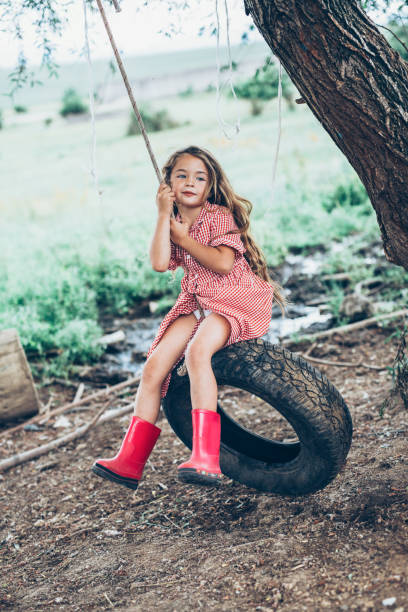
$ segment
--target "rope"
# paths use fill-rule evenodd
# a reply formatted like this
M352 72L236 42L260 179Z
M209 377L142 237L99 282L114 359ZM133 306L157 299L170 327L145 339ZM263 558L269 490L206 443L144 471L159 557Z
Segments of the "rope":
M218 4L218 0L215 0L215 7L217 24L216 31L217 50L216 54L217 64L217 81L216 85L217 95L216 106L218 123L224 134L230 140L234 137L229 135L228 130L232 130L236 136L240 130L240 120L239 116L234 126L223 119L220 107L221 98L220 83L220 75L221 71L220 62L220 20ZM229 28L230 30L229 14L227 0L224 0L224 6L226 18L226 27L227 47L229 70L229 75L227 80L234 98L237 102L237 97L233 85L231 48L230 43Z
M102 5L101 0L96 0L105 28L107 33L121 74L140 128L148 151L157 177L160 184L162 180L161 174L151 147L149 139L144 126L142 118L139 111L123 64L110 27L104 10ZM120 10L117 0L114 3L117 11Z
M274 159L271 188L272 192L271 197L271 205L274 199L275 183L277 166L279 153L281 136L282 120L282 65L279 59L279 71L278 94L278 133L277 142Z
M89 101L91 117L91 129L92 133L91 142L91 164L90 173L93 179L101 211L103 214L102 197L102 192L99 185L96 160L96 130L94 104L94 83L89 41L87 11L86 0L83 0L84 28L85 41L84 48L88 64L89 87L88 88Z

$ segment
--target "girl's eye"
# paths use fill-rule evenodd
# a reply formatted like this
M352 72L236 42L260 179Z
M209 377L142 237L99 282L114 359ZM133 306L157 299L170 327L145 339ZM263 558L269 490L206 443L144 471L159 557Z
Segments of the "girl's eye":
M177 174L176 177L178 179L185 179L186 177L186 175L184 174ZM206 178L202 177L197 177L197 179L195 180L202 181L206 181Z

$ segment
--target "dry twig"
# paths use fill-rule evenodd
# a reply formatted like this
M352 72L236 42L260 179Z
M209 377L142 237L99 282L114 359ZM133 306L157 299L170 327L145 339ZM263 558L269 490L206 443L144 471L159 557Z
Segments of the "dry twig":
M140 376L139 376L128 379L128 380L113 386L107 388L85 397L76 402L72 402L64 405L50 412L47 416L47 420L64 412L71 409L103 398L103 397L122 390L128 387L140 383ZM7 436L9 434L22 429L29 423L33 423L44 420L44 414L39 414L19 425L5 431L0 434L0 439Z
M35 448L21 453L18 453L4 460L0 461L0 472L16 466L38 457L49 452L55 448L64 445L73 440L83 436L99 421L99 423L108 421L131 411L133 407L133 402L117 410L111 412L100 418L101 416L106 410L108 403L107 401L103 407L89 423L76 429L75 431L67 435Z
M304 354L300 353L300 357L301 356L307 360L326 365L342 367L363 367L379 371L386 370L387 368L386 366L382 367L383 366L375 366L363 363L361 358L359 362L355 363L349 362L335 362L327 360L312 357L307 353Z
M281 343L284 346L297 342L310 341L315 341L316 339L330 336L336 333L345 333L373 325L377 325L379 321L396 317L407 316L408 314L408 309L404 309L383 315L373 317L347 325L326 330L312 334L302 336L295 341L293 340L286 340Z
M302 356L305 358L307 358L313 351L317 344L317 341L315 341L308 349Z
M108 596L106 592L104 592L104 595L108 602L111 606L112 608L116 607L114 605Z
M85 387L84 383L81 382L76 392L73 402L74 403L79 402L82 397Z

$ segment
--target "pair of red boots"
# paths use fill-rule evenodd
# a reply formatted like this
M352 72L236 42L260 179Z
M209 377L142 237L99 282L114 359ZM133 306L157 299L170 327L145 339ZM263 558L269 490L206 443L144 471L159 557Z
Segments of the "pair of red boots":
M97 459L91 470L98 475L132 489L136 489L143 472L145 464L161 432L159 428L137 416L133 416L119 452L113 459ZM220 438L220 416L217 412L208 410L192 410L193 434L193 447L191 456L188 462L181 464L178 468L178 479L183 482L203 485L218 486L220 482L221 472L219 464Z

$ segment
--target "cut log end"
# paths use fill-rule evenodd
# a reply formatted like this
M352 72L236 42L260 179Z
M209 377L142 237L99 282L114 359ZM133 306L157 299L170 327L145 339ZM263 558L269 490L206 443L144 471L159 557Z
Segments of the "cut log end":
M29 366L16 329L12 329L0 331L0 422L6 422L21 417L38 413L39 409L39 400Z

